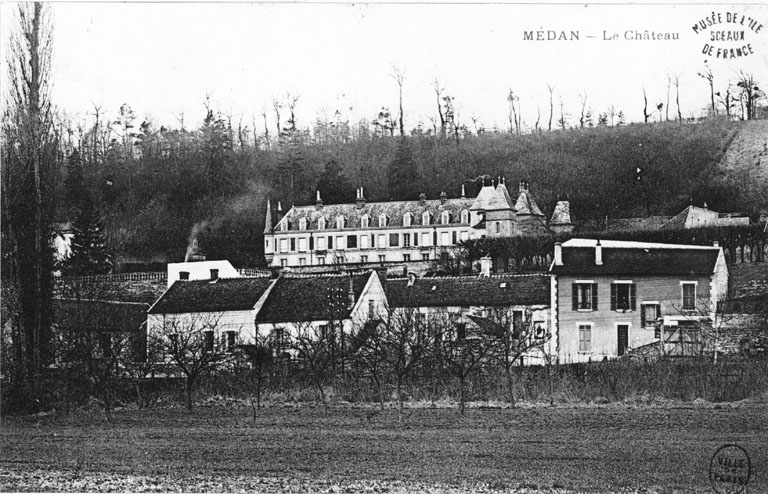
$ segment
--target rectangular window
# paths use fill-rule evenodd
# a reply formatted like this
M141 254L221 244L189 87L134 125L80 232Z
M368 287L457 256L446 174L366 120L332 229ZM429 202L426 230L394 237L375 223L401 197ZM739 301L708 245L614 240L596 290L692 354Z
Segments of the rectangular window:
M381 248L385 248L386 246L386 235L382 234L381 233L378 237L378 247Z
M660 317L660 307L658 303L642 303L641 322L641 327L655 327L655 323Z
M348 249L352 249L357 248L357 241L358 237L355 235L350 235L348 236L347 237L347 247Z
M389 236L389 243L390 247L398 247L399 245L399 234L397 233L391 233Z
M597 283L574 283L572 286L572 310L587 310L594 311L598 309Z
M279 352L283 351L287 347L287 342L285 336L285 332L284 328L275 328L272 334L273 342L276 351Z
M305 266L306 264L306 258L302 258L304 257L300 258L299 259L299 265L301 266Z
M326 249L326 238L324 237L318 237L317 240L317 250L321 250L321 251Z
M360 262L363 263L367 263L368 261L368 256L366 255L361 255L360 258Z
M368 235L361 235L360 238L360 247L361 249L365 249L369 248L369 239Z
M418 233L414 233L413 236L413 246L418 246L419 244L419 235Z
M621 312L632 311L636 310L636 286L632 283L611 283L611 310Z
M368 301L368 317L369 319L373 319L375 315L374 304L374 299L373 301L372 299Z
M431 234L429 233L422 233L421 245L424 246L430 246L431 244Z
M450 245L450 232L441 232L440 245L441 245L445 246Z
M204 334L204 352L214 352L214 331L204 331L203 336Z
M294 238L290 238L290 251L295 251L296 249L296 239Z
M461 341L465 340L466 336L466 324L464 323L457 323L456 328L457 329L456 333L456 337L457 341Z
M452 244L456 244L457 242L457 233L458 232L454 231L452 233Z
M512 328L512 335L513 339L518 339L523 332L523 311L513 311Z
M409 262L411 259L411 255L409 254L403 254L403 261L405 262Z
M589 324L580 324L579 327L579 352L591 352L591 334L592 326Z
M422 256L422 260L430 260L430 254L428 253L423 253Z
M405 233L404 235L403 233L403 247L410 247L411 242L410 241L411 237L409 233Z
M333 238L332 236L328 236L327 239L327 243L328 249L333 249Z
M382 263L386 261L386 255L380 255L378 256L379 262L383 262Z
M298 250L301 252L306 252L307 250L307 239L305 238L299 238L298 245Z
M318 257L317 260L318 264L321 265L325 265L325 257Z
M344 237L342 236L337 236L335 242L336 240L336 250L340 250L345 248L344 243Z
M279 251L282 252L288 252L288 239L280 239L279 244Z
M696 283L685 283L685 282L681 284L682 290L682 310L687 311L696 311Z
M281 266L282 267L287 267L288 263L288 260L284 258L280 260Z
M232 353L235 349L236 337L237 333L236 331L226 331L222 336L223 344L225 352Z

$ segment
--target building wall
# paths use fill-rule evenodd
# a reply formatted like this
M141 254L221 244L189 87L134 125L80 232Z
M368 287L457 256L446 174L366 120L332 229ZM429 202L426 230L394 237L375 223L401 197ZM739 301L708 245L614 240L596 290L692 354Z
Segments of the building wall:
M265 235L265 252L272 266L293 266L344 263L377 262L398 262L436 259L442 248L454 246L463 240L474 239L478 231L472 229L469 224L438 224L426 226L418 225L406 227L354 229L294 230L283 232L279 231ZM349 236L355 237L356 247L349 247ZM414 235L418 235L418 245L414 245ZM333 247L329 248L329 237L332 238ZM392 235L396 235L396 242L392 242Z
M169 263L167 267L168 276L167 277L167 286L169 287L176 281L180 279L180 272L189 272L189 280L201 280L210 279L211 275L211 269L217 269L219 278L234 278L240 276L238 271L227 260L217 260L215 261L204 261L177 263Z
M234 331L238 333L237 344L250 344L254 342L255 329L254 320L254 313L251 309L241 311L211 312L169 314L147 314L147 330L148 336L161 337L167 334L166 327L170 330L180 330L203 329L210 328L214 330L215 342L221 342L223 332Z
M618 356L618 324L629 324L628 349L655 342L655 328L646 322L645 328L641 326L641 313L644 302L659 302L660 317L668 316L674 319L684 319L688 317L682 311L682 281L695 282L697 306L703 309L695 316L706 315L710 294L710 279L706 277L683 278L679 277L585 277L559 276L556 284L558 325L559 363L598 361L605 357L613 358ZM636 302L634 311L611 311L611 284L616 281L630 281L635 284ZM597 283L598 302L596 310L572 310L572 284L580 281ZM579 326L583 324L591 324L591 350L584 352L579 352Z

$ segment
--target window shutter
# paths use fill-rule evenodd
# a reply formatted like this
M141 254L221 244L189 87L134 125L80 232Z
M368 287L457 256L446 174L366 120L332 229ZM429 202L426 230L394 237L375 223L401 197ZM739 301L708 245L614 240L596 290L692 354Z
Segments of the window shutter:
M636 308L636 288L635 284L631 284L630 287L630 310L635 312Z
M598 284L593 282L592 287L592 310L594 311L598 310Z
M610 286L611 290L610 310L614 312L617 308L617 288L616 284L612 283Z
M646 325L646 320L645 307L647 306L641 306L641 328L644 328ZM634 307L634 295L632 299L633 305L633 309ZM633 294L634 292L634 287L633 289Z
M572 285L572 310L578 310L578 285L574 283Z

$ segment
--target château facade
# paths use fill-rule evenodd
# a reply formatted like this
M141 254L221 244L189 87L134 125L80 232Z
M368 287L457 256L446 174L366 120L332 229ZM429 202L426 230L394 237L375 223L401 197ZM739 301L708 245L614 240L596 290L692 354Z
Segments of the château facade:
M462 197L449 199L444 192L436 199L428 200L423 192L415 201L366 202L362 188L358 188L356 203L324 205L318 190L316 204L292 207L283 215L280 207L274 214L268 201L264 234L265 257L270 266L281 267L363 263L426 261L436 259L441 253L463 241L486 237L504 237L547 232L547 221L530 193L528 183L521 180L517 200L513 202L504 180L500 179L495 184L483 185L476 198L467 198L462 185ZM572 228L566 202L556 208L552 223Z

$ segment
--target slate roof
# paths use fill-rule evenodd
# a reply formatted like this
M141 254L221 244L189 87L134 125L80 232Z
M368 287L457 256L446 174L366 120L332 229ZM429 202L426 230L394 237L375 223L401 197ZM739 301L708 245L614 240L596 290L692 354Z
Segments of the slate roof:
M569 201L558 201L556 205L551 219L550 224L555 225L571 225L573 224L570 213L570 205Z
M381 214L387 214L387 227L403 227L403 215L408 212L413 213L412 226L422 225L422 215L426 210L431 213L430 224L441 224L440 214L447 209L451 214L450 224L461 224L461 210L470 210L475 198L455 198L446 200L443 205L439 199L433 200L426 200L423 205L420 200L410 201L399 201L367 203L360 208L354 203L324 205L319 211L315 205L299 206L292 207L278 223L286 220L290 221L290 231L296 231L299 227L299 221L302 217L307 219L307 230L317 230L318 221L319 217L325 217L326 223L325 230L336 230L336 219L339 215L343 215L347 221L346 229L361 228L361 218L365 215L369 215L369 228L378 228L378 219ZM280 228L276 226L274 231L278 232Z
M637 275L652 276L656 275L695 276L710 276L714 271L719 253L719 248L712 247L613 241L602 241L602 265L595 265L595 248L586 244L595 240L577 239L570 247L567 241L562 247L562 266L552 265L550 272L559 275L577 275L581 276L598 275Z
M495 210L514 209L512 200L507 189L506 185L503 183L497 186L485 210Z
M277 279L266 300L256 316L256 323L278 323L301 322L330 319L329 296L336 292L339 301L344 301L343 310L337 315L341 318L349 317L350 309L347 303L351 277L355 301L358 301L372 272L356 274L332 274L298 275L286 274Z
M149 310L149 314L213 312L248 310L252 309L261 296L274 280L268 276L258 277L220 278L214 282L208 280L176 281Z
M519 195L516 203L515 208L519 215L523 215L527 214L531 215L544 216L544 215L535 202L528 190L522 190Z
M549 275L494 275L490 277L465 276L424 278L417 279L412 286L408 286L408 279L388 279L386 285L388 302L391 307L458 307L475 306L550 305L550 279Z
M59 298L52 299L53 320L61 329L106 332L134 333L139 331L146 320L147 304L139 303L129 303L117 301Z
M494 196L495 190L493 185L483 185L483 186L477 196L473 201L471 205L471 210L487 210L490 202Z

